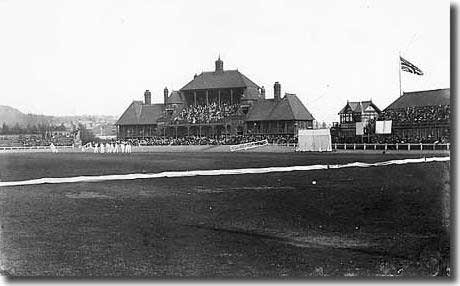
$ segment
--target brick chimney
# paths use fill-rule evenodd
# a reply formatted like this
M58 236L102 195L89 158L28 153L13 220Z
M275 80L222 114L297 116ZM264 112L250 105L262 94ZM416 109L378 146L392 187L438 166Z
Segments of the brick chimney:
M262 99L265 99L265 89L263 85L261 88L261 95Z
M148 90L147 89L144 93L144 104L149 105L151 104L151 92Z
M277 101L281 100L281 86L279 82L275 82L274 87L274 97L275 101Z
M164 90L164 104L166 105L167 103L169 92L167 87L165 87Z

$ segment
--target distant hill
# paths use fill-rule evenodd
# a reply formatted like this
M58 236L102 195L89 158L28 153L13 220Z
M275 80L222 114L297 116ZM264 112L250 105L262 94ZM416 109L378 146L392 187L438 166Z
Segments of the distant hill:
M41 124L54 125L59 125L68 123L72 122L75 123L83 121L90 121L96 124L106 123L110 124L114 124L117 120L117 116L105 115L83 115L61 116L54 116L31 114L26 114L15 108L8 106L0 105L0 128L4 123L11 127L17 124L21 127L25 127L28 125L32 126Z
M0 105L0 126L4 124L9 126L13 126L17 124L22 127L29 125L34 125L47 123L51 123L53 120L53 116L49 116L32 114L25 114L20 111L19 110L9 106Z
M6 123L8 125L15 124L15 123L23 120L23 118L24 114L18 110L14 108L7 106L0 105L0 124Z

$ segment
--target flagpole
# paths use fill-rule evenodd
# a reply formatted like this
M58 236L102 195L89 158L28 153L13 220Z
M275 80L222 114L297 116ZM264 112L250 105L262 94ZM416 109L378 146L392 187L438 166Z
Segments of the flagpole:
M402 96L402 91L401 76L401 54L399 51L399 60L398 58L399 66L399 91L400 91L399 95Z

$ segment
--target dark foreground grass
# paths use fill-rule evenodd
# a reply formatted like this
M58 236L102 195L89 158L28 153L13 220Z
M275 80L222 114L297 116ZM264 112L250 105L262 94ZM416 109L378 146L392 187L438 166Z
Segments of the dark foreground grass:
M448 276L449 266L450 162L380 167L249 175L158 179L0 188L1 270L10 277L29 276L103 277L212 278L294 278L351 276L368 277L392 276L413 277ZM58 177L80 175L203 169L306 165L321 163L371 162L400 159L400 156L331 154L136 154L132 156L95 156L91 154L20 154L3 156L0 161L0 179L5 180L29 179L47 176Z
M385 154L319 153L231 153L227 152L211 153L148 153L114 154L70 153L60 153L56 154L46 153L14 153L0 154L0 180L7 181L31 179L45 177L62 177L84 175L127 174L136 172L152 173L164 171L243 168L259 167L328 164L340 164L358 161L363 162L374 162L405 158L420 158L424 155L416 154L404 155L392 154ZM446 153L439 153L438 156L446 156ZM426 156L437 156L435 154Z

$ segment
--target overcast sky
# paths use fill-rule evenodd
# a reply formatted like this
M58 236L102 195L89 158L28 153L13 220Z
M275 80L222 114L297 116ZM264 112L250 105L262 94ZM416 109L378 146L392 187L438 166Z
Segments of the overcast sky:
M273 97L273 82L280 81L283 93L295 93L319 121L338 121L338 112L347 100L372 100L382 109L396 99L399 93L399 54L418 66L426 75L420 76L402 72L403 91L445 88L450 87L449 58L449 1L390 1L386 0L326 1L285 0L177 1L40 1L0 0L0 105L9 105L25 112L56 115L100 114L120 116L132 100L142 100L145 88L152 90L152 102L162 102L162 88L179 89L192 79L194 74L214 69L214 62L220 52L225 69L237 69L267 90L267 97Z

